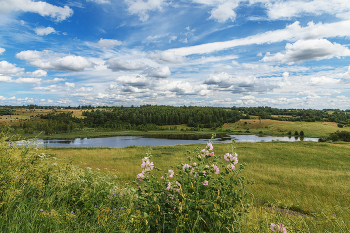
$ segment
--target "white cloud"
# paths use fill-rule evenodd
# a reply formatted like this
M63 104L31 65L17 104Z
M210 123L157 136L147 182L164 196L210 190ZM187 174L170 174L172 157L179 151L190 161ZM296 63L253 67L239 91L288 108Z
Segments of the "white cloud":
M210 19L214 19L221 23L223 23L230 19L232 21L234 21L236 17L236 14L234 10L239 4L239 2L229 1L226 2L220 5L211 11L211 14Z
M131 14L135 14L139 15L139 19L143 22L147 21L149 17L148 13L149 11L162 10L162 7L167 4L166 3L165 0L145 0L147 1L141 0L124 0L128 6L128 10Z
M149 85L151 80L148 78L142 75L128 75L126 76L121 76L116 79L116 81L125 85L137 87L144 87ZM111 89L117 88L114 85L109 87L111 87Z
M142 70L148 68L148 65L142 62L138 61L132 61L128 62L120 59L111 59L107 61L106 62L107 68L108 68L115 72L120 71L129 71Z
M47 76L47 72L43 70L37 70L33 72L27 72L25 73L29 76L40 77Z
M103 39L101 38L96 45L99 47L104 48L102 47L108 48L112 48L112 47L121 45L122 43L121 41L110 39Z
M49 83L55 83L59 82L66 81L66 78L55 78L51 80L46 80L42 82Z
M16 67L16 65L14 64L12 64L6 61L1 61L0 64L0 74L7 75L14 75L18 73L23 71L25 69L23 68Z
M12 80L12 78L8 76L4 76L0 74L0 82L11 82Z
M6 50L5 49L0 47L0 55L2 55Z
M186 61L185 57L178 55L175 54L175 52L167 51L157 51L159 52L154 52L150 53L148 57L158 62L159 63L182 63Z
M147 76L158 78L166 78L171 76L171 73L169 67L164 67L160 68L149 68L143 72L145 73L143 74L147 74Z
M313 85L329 85L336 84L340 83L341 80L339 79L328 77L323 76L321 77L312 77L310 80L310 84Z
M41 15L42 16L49 16L57 21L62 21L68 18L69 17L73 14L73 10L68 7L69 6L59 7L42 1L22 0L1 0L0 3L0 13L4 13L12 11L19 11L37 13Z
M51 27L49 27L43 28L45 27L41 27L39 28L35 28L34 30L36 34L41 36L46 35L48 35L52 33L56 33L55 29Z
M70 88L74 88L75 87L75 83L73 83L65 82L65 86Z
M310 39L317 39L327 37L350 37L350 20L326 24L319 23L315 25L312 21L305 27L301 27L299 22L297 21L291 25L287 25L285 29L281 29L258 34L244 38L221 42L216 42L198 45L167 50L167 52L173 52L177 55L186 56L193 54L201 54L210 53L244 45L271 43L280 42L286 40L290 40L295 41L301 39L305 40Z
M314 60L329 59L335 57L350 56L350 50L346 47L336 43L332 43L325 39L314 39L310 40L300 40L293 44L288 43L286 46L286 51L284 54L278 53L272 56L265 56L262 60L266 62L269 61L280 61L283 63L296 62L306 60Z
M43 80L40 78L17 78L17 79L13 81L16 83L39 83Z
M278 1L271 3L267 4L267 13L269 18L273 20L284 19L288 19L294 17L299 17L302 15L320 15L325 14L334 15L339 18L348 19L350 18L350 2L345 0L346 1L336 0L315 0L311 1Z
M85 58L80 56L72 55L63 56L58 54L53 54L51 51L45 50L41 52L37 51L27 50L16 54L16 57L22 60L28 61L31 65L39 67L43 69L62 71L82 71L88 68L92 68L95 64L91 62Z
M170 91L176 93L176 95L199 95L203 96L204 95L208 95L210 92L210 90L207 90L206 85L199 84L192 84L188 82L180 81L174 81L172 82L171 82L165 86L165 89Z

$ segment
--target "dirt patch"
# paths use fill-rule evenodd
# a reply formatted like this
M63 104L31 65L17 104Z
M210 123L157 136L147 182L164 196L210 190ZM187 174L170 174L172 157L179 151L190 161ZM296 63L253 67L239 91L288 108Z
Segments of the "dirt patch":
M226 123L221 127L224 128L230 128L230 125L227 123Z

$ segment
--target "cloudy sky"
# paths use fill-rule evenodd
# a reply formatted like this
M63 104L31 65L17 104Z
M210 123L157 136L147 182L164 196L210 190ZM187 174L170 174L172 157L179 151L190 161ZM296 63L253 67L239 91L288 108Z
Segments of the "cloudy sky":
M0 105L59 105L63 106L94 105L138 106L146 104L200 106L268 106L280 108L305 108L320 109L329 108L350 109L350 0L125 0L0 0Z

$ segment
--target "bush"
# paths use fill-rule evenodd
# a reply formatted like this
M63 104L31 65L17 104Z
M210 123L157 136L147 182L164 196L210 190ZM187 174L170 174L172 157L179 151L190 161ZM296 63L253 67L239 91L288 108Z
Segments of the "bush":
M335 133L331 133L328 138L330 140L336 141L341 140L341 141L350 142L350 132L346 131L336 131Z
M302 131L300 131L300 137L304 137L304 132Z
M140 214L137 219L138 223L144 227L144 231L157 232L241 232L240 225L242 216L247 210L249 205L245 203L246 192L245 191L245 186L254 182L244 182L244 177L239 175L246 165L244 164L237 166L238 161L237 154L232 151L232 154L226 153L224 157L224 163L221 156L214 155L212 143L210 141L204 150L199 151L198 147L193 153L188 152L187 163L179 165L175 171L171 169L160 177L160 170L156 168L151 160L152 157L150 153L142 160L141 168L145 169L137 177L137 181L139 188L137 192L138 197L135 207Z
M295 131L294 135L297 136L299 135L298 131Z

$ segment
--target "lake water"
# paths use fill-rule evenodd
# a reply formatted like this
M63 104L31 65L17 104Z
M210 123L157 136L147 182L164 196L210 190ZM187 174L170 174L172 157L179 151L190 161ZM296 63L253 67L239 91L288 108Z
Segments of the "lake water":
M203 143L203 144L208 142L208 138L192 139L186 139L188 140L180 139L156 138L149 138L150 134L146 137L140 136L120 136L97 138L79 138L71 140L37 140L38 146L59 147L114 147L119 148L131 146L163 146L183 144L196 144ZM263 141L267 142L272 141L288 141L292 142L296 141L300 141L300 138L294 137L282 137L268 136L246 135L226 135L222 137L213 139L213 143L228 143L235 139L237 143L238 142L258 142ZM313 141L317 142L319 138L303 138L303 141Z

